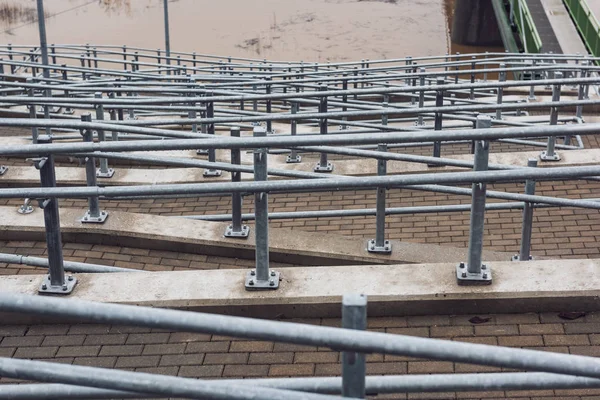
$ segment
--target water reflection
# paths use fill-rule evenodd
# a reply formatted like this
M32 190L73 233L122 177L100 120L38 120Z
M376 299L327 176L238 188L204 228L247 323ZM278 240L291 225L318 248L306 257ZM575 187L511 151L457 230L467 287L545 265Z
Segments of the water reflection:
M21 3L17 3L10 1L4 1L0 3L0 21L7 25L11 25L17 23L29 23L33 22L37 20L37 11L34 2L33 6L25 5Z
M107 14L122 13L128 16L132 16L132 11L131 0L98 0L100 6Z

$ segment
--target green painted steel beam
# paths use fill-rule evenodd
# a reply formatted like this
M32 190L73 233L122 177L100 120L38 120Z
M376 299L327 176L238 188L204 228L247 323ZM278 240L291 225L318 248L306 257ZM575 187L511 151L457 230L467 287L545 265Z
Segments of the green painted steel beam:
M592 55L596 57L600 57L600 23L585 0L563 0L563 1L571 16L586 46ZM596 61L599 66L600 62Z
M511 53L519 53L520 50L515 39L513 34L509 17L506 12L503 0L492 0L493 9L497 20L502 40L506 49Z

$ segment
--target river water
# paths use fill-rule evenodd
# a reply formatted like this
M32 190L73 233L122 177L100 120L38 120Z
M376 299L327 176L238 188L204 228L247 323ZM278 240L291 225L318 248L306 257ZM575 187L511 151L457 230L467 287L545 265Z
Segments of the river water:
M486 49L458 46L450 42L451 15L453 7L453 0L180 0L169 0L171 50L287 61L309 61L318 62L366 59L381 59L414 56L440 55L447 53L481 51ZM152 48L164 48L163 0L44 0L48 43L97 44L123 45ZM39 39L35 14L36 0L0 0L0 44L39 44Z

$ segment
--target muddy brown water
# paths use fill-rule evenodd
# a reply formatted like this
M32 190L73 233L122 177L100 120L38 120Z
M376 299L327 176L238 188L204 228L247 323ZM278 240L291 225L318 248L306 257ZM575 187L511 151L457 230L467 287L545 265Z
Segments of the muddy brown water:
M450 42L452 0L220 0L170 0L171 49L180 51L287 61L307 61L318 62L366 59L385 59L409 56L415 57L460 52L500 50L458 46ZM162 0L45 0L47 34L49 43L124 45L151 48L164 48L164 36ZM37 24L31 17L36 5L35 0L0 0L0 44L39 44Z

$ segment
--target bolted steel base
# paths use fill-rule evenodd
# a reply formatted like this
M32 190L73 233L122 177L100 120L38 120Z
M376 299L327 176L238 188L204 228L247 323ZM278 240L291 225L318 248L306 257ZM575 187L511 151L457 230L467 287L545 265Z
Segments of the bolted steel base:
M64 283L62 286L58 285L51 285L50 276L46 275L41 284L38 291L39 294L61 294L66 295L71 293L77 284L77 280L74 276L70 275L66 278Z
M457 283L460 285L490 285L492 282L492 276L490 268L486 264L482 264L481 272L476 274L469 273L467 268L467 264L462 262L457 265L456 270Z
M109 168L106 172L102 172L99 168L96 171L96 177L101 178L111 178L114 174L115 172L113 168Z
M29 214L33 212L34 210L33 206L32 206L28 204L27 205L23 204L25 205L21 205L17 210L18 213L21 214Z
M232 225L229 225L226 229L224 235L224 237L233 238L246 238L248 237L250 232L250 228L246 225L242 225L241 231L234 231Z
M207 155L208 153L208 149L198 149L200 150L196 150L196 154L199 155Z
M204 170L203 175L205 177L217 177L221 176L222 172L221 170L211 169L206 169L208 170Z
M318 172L327 173L332 172L334 168L332 163L328 161L327 165L323 166L322 167L321 163L317 163L315 167L314 168L314 172Z
M294 156L296 157L291 157L289 154L286 158L286 163L300 163L302 159L303 158L299 155Z
M516 262L520 261L520 256L521 255L517 254L511 257L511 261ZM533 256L530 255L528 260L524 260L526 261L530 261L534 260Z
M256 279L256 270L252 270L247 273L245 281L245 286L246 290L274 290L279 288L280 273L274 270L270 270L269 280L264 281L260 281Z
M559 154L557 153L555 153L551 156L548 155L546 151L542 151L540 155L540 160L545 161L560 161L561 159Z
M0 175L3 175L8 169L8 167L6 166L0 166Z
M104 223L106 219L107 219L109 214L105 211L101 211L99 216L95 217L91 216L89 210L84 214L84 215L80 221L83 223Z
M383 246L376 246L376 242L375 239L372 239L367 242L367 251L370 253L381 253L388 254L392 252L392 247L391 242L387 240L385 241Z
M74 114L74 110L71 108L67 108L63 110L63 114L70 115Z

